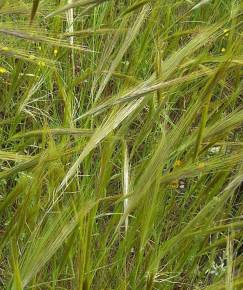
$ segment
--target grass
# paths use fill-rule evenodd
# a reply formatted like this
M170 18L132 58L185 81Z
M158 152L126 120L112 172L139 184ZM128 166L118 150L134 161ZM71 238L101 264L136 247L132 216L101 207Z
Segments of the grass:
M242 73L243 57L242 34L242 2L235 0L203 1L177 1L154 0L136 1L88 0L66 1L27 1L0 1L0 198L0 289L17 290L73 289L162 290L191 289L199 290L243 289L242 188L243 171L242 106Z

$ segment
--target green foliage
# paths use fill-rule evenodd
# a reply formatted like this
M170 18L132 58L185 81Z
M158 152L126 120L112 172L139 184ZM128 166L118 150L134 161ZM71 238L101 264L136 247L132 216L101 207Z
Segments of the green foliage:
M0 289L13 290L36 289L122 290L189 289L226 290L243 289L242 186L243 175L242 104L242 70L243 62L242 29L242 3L236 0L216 1L149 0L141 1L84 0L80 1L37 1L24 0L20 1L0 1L0 265Z

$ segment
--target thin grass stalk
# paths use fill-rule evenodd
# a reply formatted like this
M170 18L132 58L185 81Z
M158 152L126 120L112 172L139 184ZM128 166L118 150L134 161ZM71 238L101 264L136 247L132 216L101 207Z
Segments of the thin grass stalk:
M227 265L226 282L226 289L231 290L235 289L233 288L233 277L234 276L233 271L233 243L232 232L228 233L227 240L226 254L227 256ZM230 229L231 231L233 230L231 229Z
M70 8L66 13L67 25L68 25L67 30L67 32L71 35L69 39L70 45L73 46L74 44L74 35L73 37L74 31L74 8ZM75 75L75 66L74 55L74 51L72 48L71 52L71 56L72 66L73 75ZM73 2L73 0L68 0L68 4L72 4Z
M123 176L123 192L124 196L127 196L129 193L129 161L128 150L127 145L125 139L123 143L124 147L124 159ZM125 213L128 207L128 198L127 198L125 199L124 200L124 211ZM125 232L127 232L128 228L128 215L125 220Z

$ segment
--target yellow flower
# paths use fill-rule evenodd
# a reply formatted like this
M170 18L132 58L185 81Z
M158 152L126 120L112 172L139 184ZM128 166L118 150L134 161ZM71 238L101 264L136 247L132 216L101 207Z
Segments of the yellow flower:
M223 48L222 47L221 52L225 52L226 50L227 49Z
M0 67L0 73L3 74L7 72L7 71L4 67Z
M39 45L38 48L41 52L42 48L41 45L40 47Z
M38 65L42 67L44 67L46 65L44 61L38 61Z
M174 164L174 167L178 167L182 165L182 161L180 160L176 160Z
M202 162L198 164L198 169L200 170L204 169L205 165L205 164L206 163Z
M7 47L2 47L1 50L5 51L9 51L9 48Z
M229 29L224 29L224 33L230 32L229 31Z
M57 48L56 50L55 48L53 52L55 56L56 56L58 52Z
M170 187L176 189L174 188L178 188L179 184L178 180L174 180L170 183Z

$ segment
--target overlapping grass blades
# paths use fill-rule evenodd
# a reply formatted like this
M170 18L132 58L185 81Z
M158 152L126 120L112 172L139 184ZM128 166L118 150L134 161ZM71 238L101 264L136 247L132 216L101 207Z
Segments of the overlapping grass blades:
M242 168L243 153L242 130L243 113L242 106L242 4L237 1L101 1L23 1L16 3L6 0L0 8L0 192L0 289L39 289L118 289L172 290L179 289L243 289L242 236Z

